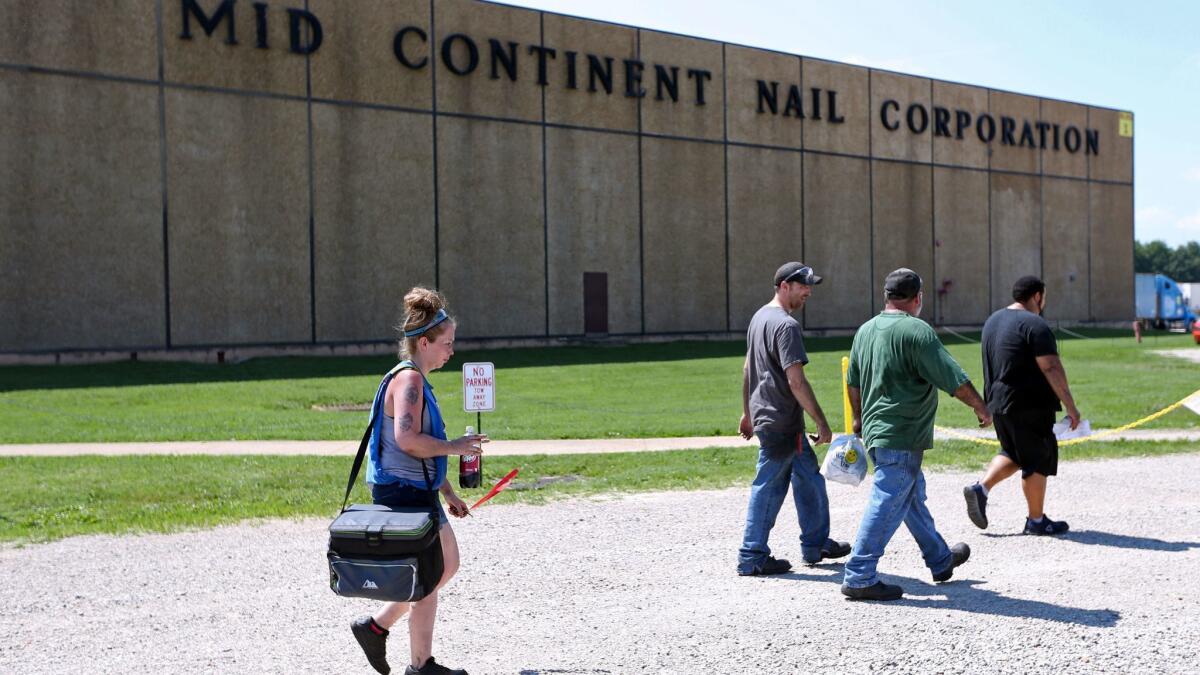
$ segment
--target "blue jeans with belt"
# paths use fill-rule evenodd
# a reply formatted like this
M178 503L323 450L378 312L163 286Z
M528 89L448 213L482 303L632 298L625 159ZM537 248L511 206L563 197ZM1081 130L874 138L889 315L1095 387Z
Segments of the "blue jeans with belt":
M821 558L821 549L829 544L830 519L828 499L824 477L820 473L816 455L803 434L788 434L769 431L756 432L760 445L756 474L751 486L750 497L742 546L739 551L738 572L747 573L762 565L771 552L767 540L791 484L800 530L801 553L806 562L818 562Z
M943 571L952 565L952 555L945 541L937 531L932 517L926 505L926 484L921 468L924 452L899 449L873 448L868 452L875 466L873 487L853 547L852 553L844 568L844 584L852 588L863 588L874 585L878 580L876 568L886 546L902 521L919 545L925 563L934 574Z

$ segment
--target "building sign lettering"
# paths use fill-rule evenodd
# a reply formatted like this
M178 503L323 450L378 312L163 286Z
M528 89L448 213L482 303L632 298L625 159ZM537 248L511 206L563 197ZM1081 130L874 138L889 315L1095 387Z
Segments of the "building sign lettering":
M443 69L458 77L485 76L492 80L519 81L518 63L523 57L536 59L536 84L550 87L552 68L566 89L659 101L684 102L696 106L706 106L706 87L713 81L713 73L707 69L586 53L568 49L453 33L445 36L438 45L431 45L427 30L411 24L397 29L390 48L401 67L417 71L430 67L429 53L438 53ZM887 99L878 108L879 123L888 131L964 140L972 136L984 143L1037 149L1099 155L1101 137L1097 129L970 111ZM838 91L814 86L805 91L797 84L756 79L753 89L733 95L753 96L758 115L841 124L846 122L838 107ZM209 14L197 0L181 0L182 25L179 39L193 40L196 27L210 38L222 28L226 45L239 45L234 18L238 0L221 0ZM286 8L290 52L301 55L314 54L322 47L324 31L318 16L304 9ZM268 33L269 5L264 2L253 2L256 48L269 50ZM1120 127L1121 134L1132 136L1132 120Z

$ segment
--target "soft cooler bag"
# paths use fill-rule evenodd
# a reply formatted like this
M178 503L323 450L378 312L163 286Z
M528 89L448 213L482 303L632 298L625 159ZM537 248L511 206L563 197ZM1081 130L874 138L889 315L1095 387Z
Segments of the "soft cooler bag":
M373 415L351 469L341 512L329 527L328 563L331 589L338 595L388 601L418 601L435 589L443 574L444 564L439 534L440 522L436 495L423 460L422 466L429 491L430 507L390 507L373 504L346 504L364 458L375 422Z

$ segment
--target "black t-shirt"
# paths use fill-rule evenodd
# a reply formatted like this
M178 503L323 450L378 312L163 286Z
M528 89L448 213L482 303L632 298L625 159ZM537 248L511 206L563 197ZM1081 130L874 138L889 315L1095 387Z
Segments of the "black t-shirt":
M1043 318L1029 311L1004 308L994 312L985 323L982 334L983 367L985 386L984 397L991 413L1007 413L1014 410L1061 409L1058 399L1036 361L1036 356L1057 355L1056 341L1050 328Z

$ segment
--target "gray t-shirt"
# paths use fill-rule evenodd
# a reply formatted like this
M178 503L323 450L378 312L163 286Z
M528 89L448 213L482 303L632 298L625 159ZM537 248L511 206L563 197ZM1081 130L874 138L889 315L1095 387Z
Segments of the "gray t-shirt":
M804 429L803 411L789 388L785 372L788 367L795 364L806 365L808 360L799 323L780 306L764 305L752 318L747 332L749 399L750 416L755 432L766 430L783 433L801 433Z

